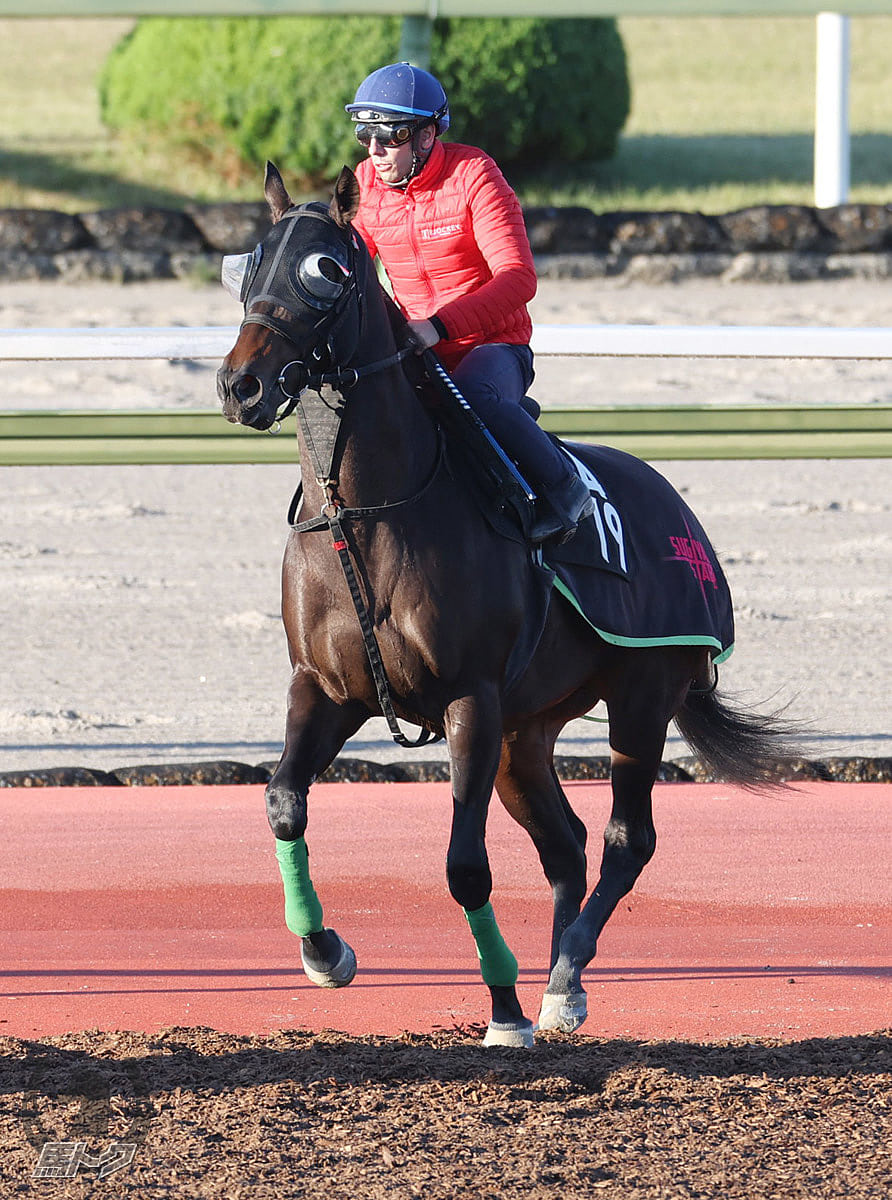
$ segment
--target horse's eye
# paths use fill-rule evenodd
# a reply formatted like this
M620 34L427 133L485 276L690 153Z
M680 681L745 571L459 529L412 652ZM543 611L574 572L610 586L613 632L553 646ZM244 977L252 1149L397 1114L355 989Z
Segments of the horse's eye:
M341 293L349 273L348 269L332 257L323 253L315 252L302 259L298 268L298 277L300 282L312 298L330 304L335 302Z

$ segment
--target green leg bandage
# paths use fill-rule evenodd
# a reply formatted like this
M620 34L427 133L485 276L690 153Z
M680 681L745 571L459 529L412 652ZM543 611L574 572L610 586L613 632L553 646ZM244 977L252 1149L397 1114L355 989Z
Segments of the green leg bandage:
M286 926L295 934L302 937L321 930L323 926L323 916L322 907L311 881L308 864L308 853L305 840L302 836L294 841L282 841L276 838L276 854L284 887Z
M483 907L473 911L463 910L475 940L483 981L490 986L514 986L518 977L518 965L515 957L506 944L496 922L491 903L487 902Z

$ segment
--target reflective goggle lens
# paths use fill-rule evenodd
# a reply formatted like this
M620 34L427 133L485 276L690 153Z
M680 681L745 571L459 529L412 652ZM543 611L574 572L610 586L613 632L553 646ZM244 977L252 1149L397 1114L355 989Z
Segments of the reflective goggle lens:
M360 144L365 147L369 147L374 137L382 147L392 147L402 145L409 141L418 123L370 123L362 122L355 125L355 135Z

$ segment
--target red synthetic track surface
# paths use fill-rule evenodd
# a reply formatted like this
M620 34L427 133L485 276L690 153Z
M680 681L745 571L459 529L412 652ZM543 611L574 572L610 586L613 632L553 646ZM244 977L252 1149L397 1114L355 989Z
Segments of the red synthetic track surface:
M451 809L449 786L439 784L329 784L313 788L308 835L313 875L327 918L356 948L360 972L350 988L328 992L308 984L300 970L297 943L282 921L280 886L260 787L227 787L1 790L0 879L3 883L0 1034L31 1038L90 1028L155 1030L175 1024L257 1034L284 1027L392 1034L486 1021L488 1001L464 918L447 893L443 866ZM892 1025L892 785L821 783L765 798L724 785L663 784L656 787L657 854L603 933L598 956L585 975L590 1015L583 1032L593 1035L710 1040L736 1036L809 1037L871 1032ZM527 1014L535 1018L546 975L551 900L529 840L493 802L488 834L496 916L521 965L519 992ZM610 801L607 784L566 784L571 802L589 826L591 857L597 860Z

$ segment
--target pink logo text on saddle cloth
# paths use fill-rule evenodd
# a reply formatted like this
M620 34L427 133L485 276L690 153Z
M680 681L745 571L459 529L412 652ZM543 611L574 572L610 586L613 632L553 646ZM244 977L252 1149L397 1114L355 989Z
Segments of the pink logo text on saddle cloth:
M679 561L687 563L700 583L708 582L717 588L715 569L709 559L706 549L700 541L690 536L690 529L687 537L670 536L669 540L675 552L668 561Z

